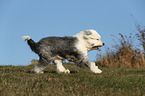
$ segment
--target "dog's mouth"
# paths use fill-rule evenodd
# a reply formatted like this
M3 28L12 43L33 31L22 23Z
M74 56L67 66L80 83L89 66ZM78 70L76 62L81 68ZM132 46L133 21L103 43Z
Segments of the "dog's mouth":
M92 50L97 50L100 49L98 48L103 46L100 46L94 46L93 45Z
M94 46L93 45L91 50L97 50L101 47L105 45L105 43L101 44L103 45Z

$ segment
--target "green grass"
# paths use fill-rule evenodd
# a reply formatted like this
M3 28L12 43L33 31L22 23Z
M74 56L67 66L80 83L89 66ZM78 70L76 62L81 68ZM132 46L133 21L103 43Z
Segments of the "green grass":
M85 68L79 68L72 64L64 64L67 68L71 70L71 74L65 74L63 73L59 74L55 72L55 68L54 65L51 65L46 69L44 74L38 74L30 73L30 70L35 66L0 66L0 96L145 96L145 70L126 69L108 68L101 68L103 72L102 74L94 74L89 71L89 69Z

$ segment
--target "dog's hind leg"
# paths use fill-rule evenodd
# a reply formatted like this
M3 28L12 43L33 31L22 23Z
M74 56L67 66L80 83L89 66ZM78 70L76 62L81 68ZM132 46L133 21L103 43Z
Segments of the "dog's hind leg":
M38 63L31 71L35 73L44 73L44 71L43 70L52 62L48 60L47 61L41 58Z
M38 63L31 71L31 72L38 73L44 73L44 71L43 70L40 62L38 62Z
M64 72L65 73L70 73L69 69L65 69L65 68L62 64L62 60L60 59L56 59L53 61L56 66L56 69L58 73Z

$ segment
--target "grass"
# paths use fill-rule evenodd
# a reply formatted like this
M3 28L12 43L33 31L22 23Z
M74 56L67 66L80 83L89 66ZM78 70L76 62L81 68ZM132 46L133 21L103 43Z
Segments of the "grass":
M30 70L35 66L0 66L0 95L3 96L145 96L145 70L137 69L139 70L131 69L111 68L100 68L104 71L103 72L102 74L94 74L89 71L89 69L85 68L81 68L77 67L73 64L64 64L65 67L70 69L72 73L68 74L64 74L64 73L59 74L55 72L55 68L54 65L50 65L49 68L46 69L44 74L38 74L30 73Z

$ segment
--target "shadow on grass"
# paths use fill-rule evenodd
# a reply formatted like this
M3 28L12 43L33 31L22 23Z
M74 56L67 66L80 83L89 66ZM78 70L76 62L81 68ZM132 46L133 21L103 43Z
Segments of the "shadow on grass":
M46 73L53 73L54 74L58 72L55 71L44 71L44 75ZM78 71L71 71L70 74L74 74L78 73ZM34 72L28 71L25 73L29 73L36 74Z

